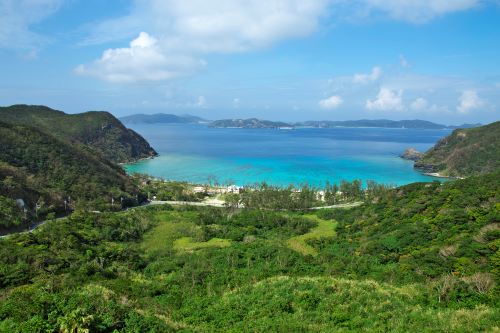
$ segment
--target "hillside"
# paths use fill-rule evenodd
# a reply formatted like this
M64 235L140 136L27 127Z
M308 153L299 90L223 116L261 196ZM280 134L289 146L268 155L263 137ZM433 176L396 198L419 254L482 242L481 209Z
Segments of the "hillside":
M498 172L444 183L417 183L395 189L387 189L369 197L364 205L350 209L327 209L305 213L282 210L152 206L125 212L104 214L81 213L46 225L32 234L19 234L0 240L0 331L19 332L74 330L96 332L468 332L494 332L498 330L499 306L499 210L500 176ZM261 195L272 200L273 191ZM298 239L305 244L301 247L295 246Z
M119 119L125 124L150 124L173 123L199 123L207 121L199 117L188 115L179 115L159 113L150 115L146 114L138 114L126 116Z
M63 112L54 110L44 106L15 105L8 107L0 107L0 121L8 123L31 126L55 136L64 141L86 145L90 147L110 161L119 162L127 162L154 156L157 154L147 141L134 131L125 127L121 122L108 112L89 112L78 114L67 114Z
M209 127L216 128L250 128L254 129L263 128L270 128L289 127L293 127L290 124L282 122L277 122L265 120L262 120L254 118L248 119L231 119L217 120L209 124Z
M9 124L0 121L0 229L13 226L20 223L20 211L12 200L22 199L27 207L28 219L34 218L36 202L41 206L38 213L42 216L50 212L64 212L64 200L71 196L71 201L67 203L68 209L86 204L95 209L110 202L111 196L129 198L138 193L138 189L120 167L96 154L88 147L81 145L75 145L61 140L35 128L26 126Z
M415 168L427 172L438 173L445 176L458 177L463 177L491 172L500 168L500 122L496 122L485 126L468 129L457 129L450 135L442 139L432 148L425 153L422 158L415 163Z

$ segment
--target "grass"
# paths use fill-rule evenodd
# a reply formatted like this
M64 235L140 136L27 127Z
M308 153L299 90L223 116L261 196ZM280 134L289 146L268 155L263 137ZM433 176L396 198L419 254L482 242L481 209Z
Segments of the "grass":
M334 237L336 233L334 232L338 222L323 220L314 215L307 215L303 216L314 222L318 224L308 233L290 238L287 243L290 248L304 255L309 255L314 256L318 255L318 251L310 245L306 243L311 240L315 240L323 238Z
M159 253L172 250L183 251L193 251L206 248L218 248L227 247L231 245L229 240L218 238L213 238L206 242L196 242L194 239L201 238L202 234L200 229L192 220L196 217L196 213L190 212L184 212L171 211L167 212L160 212L155 217L159 224L144 236L143 245L144 250L148 253Z
M451 309L422 305L419 299L423 289L422 285L407 285L398 287L369 280L364 281L326 277L301 277L275 276L225 293L205 309L206 316L199 324L205 326L199 331L254 332L473 332L498 331L498 320L499 310L480 305L473 308Z
M174 244L174 249L181 251L193 251L206 248L221 248L230 246L231 244L230 240L218 238L213 238L208 241L204 242L197 242L193 241L193 238L189 237L182 237L184 238L177 239Z
M159 212L155 217L158 222L157 226L147 233L144 237L142 245L146 253L154 253L171 250L174 246L174 242L178 239L186 236L195 237L199 235L199 228L191 221L194 217L189 213L185 212L181 213L174 211L167 212Z

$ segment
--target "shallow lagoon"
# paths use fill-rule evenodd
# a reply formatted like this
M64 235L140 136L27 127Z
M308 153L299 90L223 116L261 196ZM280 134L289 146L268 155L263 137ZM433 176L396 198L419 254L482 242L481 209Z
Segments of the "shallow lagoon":
M373 180L382 183L400 185L420 181L430 181L436 178L423 175L413 169L413 162L403 160L397 156L407 148L413 147L420 151L425 151L441 138L449 134L449 130L423 130L367 128L338 128L326 129L304 128L292 130L257 129L213 129L202 125L156 124L130 126L145 137L160 154L157 158L124 166L129 173L137 172L172 180L179 180L197 183L207 183L210 178L215 178L219 183L243 185L265 181L277 185L301 184L306 183L316 186L322 186L328 181L332 183L352 179Z

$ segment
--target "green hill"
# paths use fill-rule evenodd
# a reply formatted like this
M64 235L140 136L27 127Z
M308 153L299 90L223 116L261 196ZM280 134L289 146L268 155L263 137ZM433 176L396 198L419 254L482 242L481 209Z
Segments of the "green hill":
M426 152L422 158L415 163L415 168L427 172L438 173L445 176L458 177L462 177L491 172L500 168L500 121L488 125L475 128L465 129L456 129L451 135L446 137L441 140L432 148Z
M31 126L55 136L64 141L86 145L98 152L110 161L119 162L127 162L143 158L153 157L157 154L147 141L134 131L125 127L121 122L108 112L89 112L78 114L68 114L44 106L22 105L14 105L9 107L0 107L0 121L15 124Z
M48 223L31 234L14 235L0 241L0 332L74 331L117 332L496 332L499 328L499 216L500 171L495 173L442 183L417 183L379 193L361 206L350 209L327 209L304 213L283 210L192 207L151 206L125 212L101 214L79 213L66 219ZM289 242L298 238L314 251L296 251ZM326 221L331 227L319 233Z
M79 204L94 202L93 208L108 202L113 194L117 199L120 196L129 197L139 192L136 187L120 167L97 154L89 147L82 145L75 145L50 135L35 128L21 125L17 125L0 122L0 228L7 227L20 223L20 210L16 208L12 200L21 199L26 203L29 215L33 213L36 202L40 204L40 213L44 215L49 212L55 212L64 210L64 201L69 197L73 198L69 204L73 207ZM18 213L13 215L9 211Z

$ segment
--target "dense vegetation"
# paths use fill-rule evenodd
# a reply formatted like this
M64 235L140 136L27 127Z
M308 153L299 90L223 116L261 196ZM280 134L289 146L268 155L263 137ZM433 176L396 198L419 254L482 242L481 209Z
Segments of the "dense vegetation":
M118 120L108 112L89 112L78 114L67 114L63 112L54 110L44 106L16 105L8 107L0 107L0 121L12 124L30 126L57 137L63 141L87 146L107 159L116 162L126 162L157 155L154 150L145 139L132 130L128 129Z
M498 330L500 257L499 220L500 171L491 174L444 183L417 183L392 190L372 191L367 203L354 209L327 209L303 213L265 207L244 209L197 207L174 208L167 206L137 208L126 212L98 214L77 212L67 219L50 222L34 233L13 235L0 241L0 332L82 331L99 332L121 331L126 332L207 332L211 331L246 332L336 332L359 331L433 332L439 331L477 332Z
M61 140L35 128L26 126L9 124L0 121L0 230L18 225L29 220L44 216L49 212L63 213L80 205L86 205L95 209L100 209L109 204L113 195L118 201L120 197L135 201L135 195L139 193L138 188L119 166L106 160L86 146L75 145ZM26 213L16 204L15 199L22 199L25 205Z
M462 177L491 172L500 168L500 122L495 122L488 125L476 128L455 130L451 135L440 140L435 146L425 153L423 157L415 163L415 167L427 172L437 172L443 175L455 177Z

